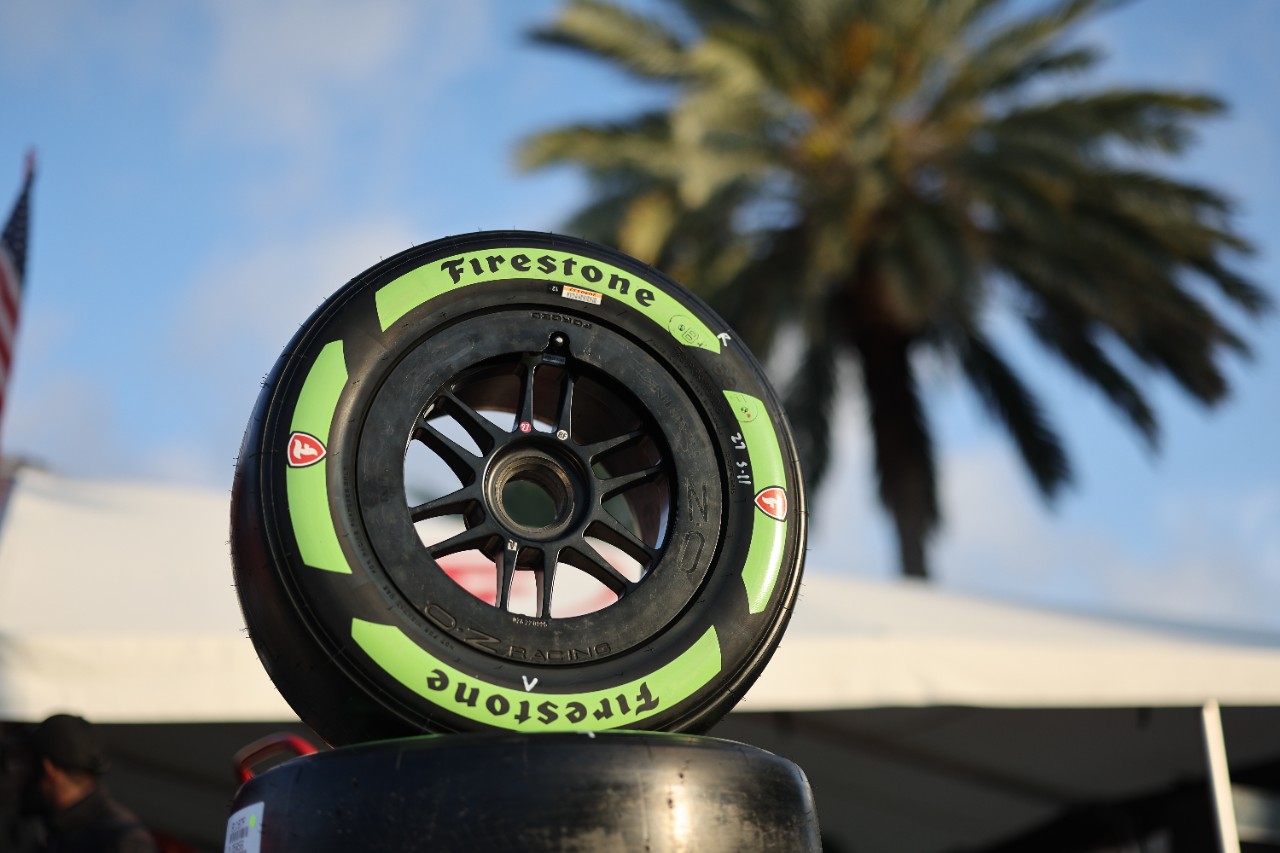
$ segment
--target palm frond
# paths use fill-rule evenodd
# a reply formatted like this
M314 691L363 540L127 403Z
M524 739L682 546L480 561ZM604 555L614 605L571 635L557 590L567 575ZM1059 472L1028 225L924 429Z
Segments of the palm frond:
M933 121L942 121L954 111L972 109L975 103L1012 90L1048 75L1083 71L1093 66L1099 59L1098 52L1088 47L1061 48L1057 43L1074 24L1110 4L1093 0L1066 0L1040 12L1001 21L982 31L967 20L959 31L980 32L980 36L960 50L955 44L957 28L943 32L948 41L946 48L938 53L940 63L949 67L930 106ZM990 7L980 10L980 14L990 14Z
M1034 395L992 345L980 334L970 333L962 343L960 361L969 381L990 413L1000 421L1016 444L1023 461L1044 497L1052 498L1073 479L1071 467L1060 439L1049 423Z
M1274 304L1269 294L1240 274L1228 268L1215 257L1202 257L1191 258L1189 264L1214 283L1222 294L1245 310L1248 314L1257 317L1273 310Z
M1249 354L1248 342L1232 328L1233 312L1256 318L1272 309L1272 298L1237 266L1253 249L1234 227L1235 205L1219 191L1175 178L1164 168L1225 105L1211 94L1161 89L1040 86L1094 66L1101 54L1072 40L1077 25L1118 4L1112 0L1052 0L1030 5L1008 0L667 0L667 13L651 19L604 0L567 0L563 14L537 38L589 54L632 74L669 85L670 105L624 122L563 126L529 138L520 152L523 167L575 164L591 179L592 199L572 222L577 231L642 256L705 296L759 355L767 355L783 329L799 329L805 342L788 399L812 476L820 477L829 463L836 364L851 356L861 367L881 501L895 522L905 573L926 574L924 544L939 522L932 436L910 359L924 345L953 360L1012 439L1041 491L1051 497L1070 481L1070 468L1057 431L1033 394L982 329L993 308L1010 308L1028 324L1037 341L1100 392L1151 446L1158 442L1158 419L1137 370L1164 377L1207 406L1230 391L1224 359ZM992 306L993 291L1011 298Z
M1106 397L1133 425L1151 447L1157 447L1159 440L1159 426L1156 416L1145 396L1134 382L1119 369L1094 338L1094 327L1077 316L1046 306L1028 318L1028 326L1045 346L1060 357L1086 380L1103 392Z
M720 286L709 286L708 279L695 279L695 289L710 301L711 306L725 318L758 357L765 360L771 352L779 332L806 309L805 282L808 273L798 248L806 240L802 230L793 228L758 237L758 245L746 244L756 250L745 256L739 256L731 276L713 281Z
M664 113L647 113L629 121L571 125L533 135L524 140L517 151L517 162L521 169L531 170L561 163L577 163L592 171L633 167L665 174L673 174L677 171L670 143L670 121Z
M636 177L629 181L627 176L612 172L607 177L599 176L592 182L596 189L589 203L580 208L565 224L565 229L570 233L607 245L618 246L620 242L619 236L622 226L636 198L652 190L654 182Z
M609 60L640 78L659 80L677 80L689 71L682 41L657 19L640 15L617 5L599 0L569 0L555 23L533 30L531 38L542 44L575 50Z
M1208 95L1148 90L1123 90L1117 89L1088 95L1072 96L1016 107L985 125L984 130L994 136L1011 140L1018 137L1046 146L1070 146L1087 157L1108 153L1100 147L1109 142L1121 142L1136 151L1147 150L1171 154L1181 153L1194 138L1190 120L1220 114L1226 106L1220 99Z
M784 406L792 423L802 469L808 489L816 490L828 473L832 446L832 413L837 393L837 372L839 353L830 337L825 334L809 334L798 367L791 378L784 402Z

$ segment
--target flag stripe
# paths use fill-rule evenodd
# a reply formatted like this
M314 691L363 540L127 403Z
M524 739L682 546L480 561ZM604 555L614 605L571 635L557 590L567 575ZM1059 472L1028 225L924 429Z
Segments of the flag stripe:
M8 395L8 386L15 349L26 263L29 232L29 203L34 174L34 156L29 154L22 188L0 236L0 418Z
M7 341L12 341L15 335L19 309L20 293L18 289L19 286L7 253L0 248L0 339Z

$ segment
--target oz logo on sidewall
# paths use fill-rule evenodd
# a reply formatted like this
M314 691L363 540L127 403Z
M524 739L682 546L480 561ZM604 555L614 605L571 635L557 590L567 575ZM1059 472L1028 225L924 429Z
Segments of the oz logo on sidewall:
M289 437L287 447L287 462L289 467L296 468L308 467L319 462L327 455L327 451L323 443L316 437L304 432L293 432Z

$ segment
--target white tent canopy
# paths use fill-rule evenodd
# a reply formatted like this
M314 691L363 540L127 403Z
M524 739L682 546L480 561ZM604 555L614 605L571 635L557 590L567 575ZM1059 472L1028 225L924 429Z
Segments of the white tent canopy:
M0 720L38 720L54 712L72 709L100 723L297 720L265 674L246 635L232 582L228 544L228 496L215 490L77 481L25 468L12 486L0 531Z
M1217 628L1075 614L966 596L918 583L872 581L812 574L808 574L793 620L773 661L739 708L754 711L965 705L1012 708L1074 708L1200 706L1211 699L1229 705L1280 706L1280 635Z
M25 469L10 494L0 534L0 719L37 719L54 710L72 708L103 722L294 720L264 673L245 633L229 571L227 495L215 491L171 486L106 484L66 479ZM1135 622L1063 613L969 597L922 585L833 577L810 571L783 645L739 710L786 711L888 707L967 706L1024 708L1193 706L1215 699L1224 705L1280 706L1280 636L1221 629Z
M1227 707L1227 745L1234 763L1280 757L1280 637L1222 629L1154 624L1067 614L962 596L924 585L839 578L810 571L783 646L738 710L713 733L748 740L796 759L815 782L823 825L852 849L943 851L986 842L1094 796L1119 796L1205 774L1197 709L1214 700ZM33 721L66 709L109 724L176 724L297 721L266 676L245 634L230 575L227 494L172 486L84 482L26 469L15 479L0 528L0 720Z

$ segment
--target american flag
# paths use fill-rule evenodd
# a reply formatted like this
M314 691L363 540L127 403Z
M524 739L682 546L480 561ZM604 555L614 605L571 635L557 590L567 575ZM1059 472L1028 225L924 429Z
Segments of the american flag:
M34 153L27 154L23 187L0 237L0 415L2 415L7 393L16 340L28 243L30 194L34 178L35 166Z

